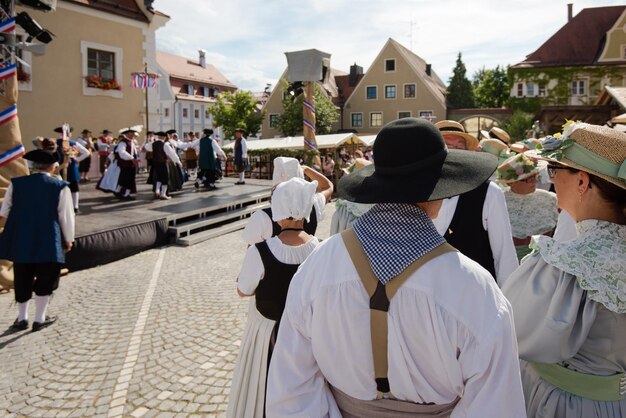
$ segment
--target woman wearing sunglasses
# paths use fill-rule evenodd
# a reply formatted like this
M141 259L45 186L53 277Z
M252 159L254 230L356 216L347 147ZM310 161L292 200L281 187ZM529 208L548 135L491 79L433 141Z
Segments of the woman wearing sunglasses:
M626 135L609 128L579 123L569 123L560 138L549 138L543 145L542 157L549 162L549 172L555 187L559 206L576 220L577 238L562 243L545 236L534 237L531 246L535 250L509 278L502 290L512 305L521 361L522 380L529 417L586 417L616 418L626 416L626 251Z

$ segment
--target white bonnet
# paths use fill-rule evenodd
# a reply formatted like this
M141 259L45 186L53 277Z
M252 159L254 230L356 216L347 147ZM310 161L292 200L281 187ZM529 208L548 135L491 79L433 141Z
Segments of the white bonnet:
M294 158L288 157L276 157L273 162L274 166L273 173L272 185L275 186L292 178L304 178L303 170L298 160Z
M301 178L293 178L279 184L275 189L272 195L271 202L272 218L274 222L290 218L297 220L304 219L309 221L313 205L313 199L318 185L317 181L313 181L309 182Z

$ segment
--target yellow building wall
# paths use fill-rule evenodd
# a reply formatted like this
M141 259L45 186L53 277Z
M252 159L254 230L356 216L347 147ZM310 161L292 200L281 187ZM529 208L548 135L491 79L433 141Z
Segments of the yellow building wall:
M144 90L130 88L130 73L143 70L144 52L143 48L144 36L141 27L126 24L118 17L113 21L58 7L56 12L44 13L29 9L25 11L44 27L56 35L53 41L49 43L45 56L32 56L32 91L20 91L18 99L18 112L23 141L27 148L32 148L31 140L36 136L52 137L56 135L52 130L67 121L75 129L74 138L84 128L91 129L96 137L104 128L115 132L122 127L145 123ZM102 96L88 96L83 94L83 57L81 51L81 41L86 41L122 49L121 98Z
M348 100L344 109L344 129L352 129L351 118L351 113L363 113L363 128L356 128L358 133L369 134L376 134L382 127L370 127L370 112L383 112L383 126L392 121L398 119L398 112L411 112L411 117L418 117L420 111L431 111L438 121L446 118L446 110L423 80L406 61L398 50L388 43L374 62ZM416 83L416 98L404 98L404 84ZM396 85L396 99L384 99L385 85ZM367 86L377 86L377 99L371 100L366 99ZM385 62L389 59L395 59L395 72L385 72Z
M270 127L269 122L271 113L281 115L283 112L282 100L283 94L283 90L281 81L279 81L274 89L264 107L265 113L261 129L261 134L263 139L267 139L277 137L283 137L282 133L278 130Z

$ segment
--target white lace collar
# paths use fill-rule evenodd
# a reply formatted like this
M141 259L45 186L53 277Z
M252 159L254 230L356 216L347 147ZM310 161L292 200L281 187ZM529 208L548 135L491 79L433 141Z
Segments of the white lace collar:
M575 276L581 288L588 291L589 298L604 305L608 309L617 313L626 313L626 226L599 220L584 220L576 224L578 237L570 241L560 242L545 236L534 236L530 247L537 250L547 263Z

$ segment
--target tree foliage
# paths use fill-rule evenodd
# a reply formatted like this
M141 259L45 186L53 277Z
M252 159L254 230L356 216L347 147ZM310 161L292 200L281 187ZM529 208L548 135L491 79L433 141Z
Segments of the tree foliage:
M284 136L295 136L303 132L303 106L304 94L294 97L286 93L282 100L283 110L283 114L278 117L277 127ZM314 84L314 96L316 112L316 134L329 134L332 130L332 126L338 119L338 114L335 106L327 95L322 90L318 84ZM287 91L288 83L284 80L282 80L283 91Z
M503 123L502 128L510 135L512 143L526 138L526 132L533 127L533 115L531 114L520 111L514 111L512 115Z
M449 83L447 91L447 96L448 106L452 108L473 108L475 105L472 84L466 76L467 71L465 65L462 60L462 54L459 52L453 72L453 76L449 79Z
M245 126L246 130L245 136L250 135L256 135L260 130L264 115L264 112L260 112L257 108L257 102L250 91L236 91L235 93L229 92L224 92L217 97L217 105L206 110L213 116L213 123L215 127L223 127L225 138L233 138L236 127Z
M495 69L487 69L483 68L475 73L472 80L474 97L475 101L475 106L479 108L499 108L508 105L510 96L510 86L506 69L498 65Z

